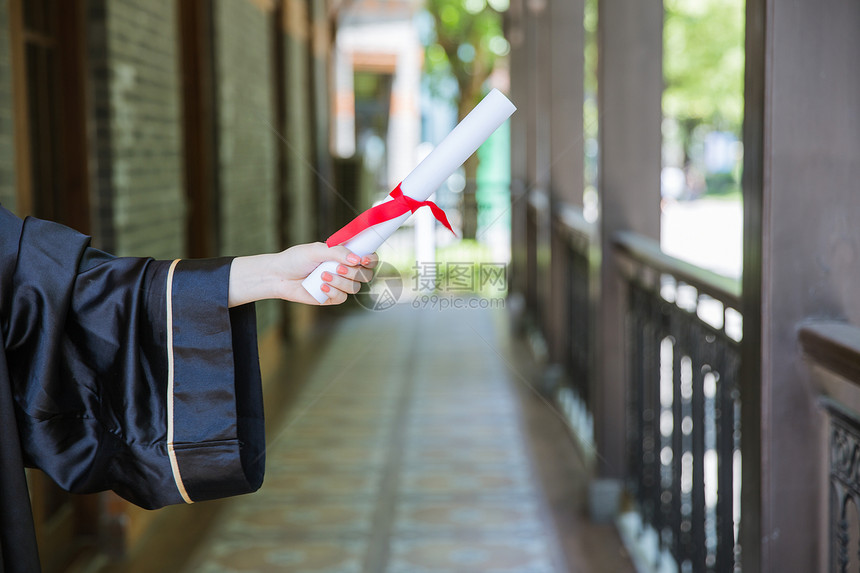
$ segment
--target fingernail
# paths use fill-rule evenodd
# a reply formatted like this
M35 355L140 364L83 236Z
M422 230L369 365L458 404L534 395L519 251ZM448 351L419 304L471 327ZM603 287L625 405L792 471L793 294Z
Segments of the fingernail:
M322 284L320 288L322 292L328 293L330 290L330 286L327 284Z
M360 257L359 257L353 253L350 253L347 257L347 261L352 264L357 264L361 261Z
M344 265L340 264L342 265L338 265L337 269L337 273L342 275L346 275L348 271L348 268Z
M321 277L323 281L329 282L333 279L333 275L327 271L322 273Z
M361 264L366 266L366 265L370 264L371 260L369 257L364 257L361 262L363 263Z

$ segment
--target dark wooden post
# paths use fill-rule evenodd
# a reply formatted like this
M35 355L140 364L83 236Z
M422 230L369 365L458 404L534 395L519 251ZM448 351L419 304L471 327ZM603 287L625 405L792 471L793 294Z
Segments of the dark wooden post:
M625 474L625 340L624 317L627 303L611 245L612 238L618 231L629 230L653 238L659 238L659 199L661 160L662 31L663 14L662 3L656 0L602 0L599 4L599 64L598 99L600 123L600 165L599 198L600 202L601 290L597 321L598 339L596 374L592 395L595 426L595 439L599 455L598 472L599 478L620 480Z
M180 66L182 87L181 102L183 107L182 126L185 192L188 209L186 224L186 249L188 257L201 258L215 256L218 252L219 195L218 187L219 181L216 165L217 147L216 141L215 84L215 65L212 33L213 19L211 2L200 0L189 0L177 3L180 50Z
M743 145L745 149L742 180L744 208L742 293L742 307L744 338L741 346L740 387L742 408L741 415L741 447L743 462L741 481L741 506L743 515L739 533L743 567L761 572L761 471L762 460L760 415L762 406L761 385L761 353L762 223L764 167L763 163L765 60L765 0L750 0L746 5L745 57Z
M542 333L546 338L550 312L550 208L549 193L550 171L550 59L548 6L546 0L526 0L525 5L527 67L527 107L523 110L527 116L527 182L529 257L530 261L528 299L532 305L530 311L537 318Z
M527 105L527 84L525 80L527 67L524 4L524 0L513 0L505 17L506 34L511 46L510 62L511 72L511 99L520 110L511 117L511 274L510 293L519 300L525 296L527 287L527 216L526 181L527 177L526 150L527 114L522 112Z

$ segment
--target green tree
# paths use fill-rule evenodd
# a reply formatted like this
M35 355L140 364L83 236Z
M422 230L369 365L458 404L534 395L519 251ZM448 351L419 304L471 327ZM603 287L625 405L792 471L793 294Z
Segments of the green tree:
M502 13L508 9L509 0L426 0L426 7L435 22L435 32L425 51L425 70L433 83L452 76L456 81L459 93L457 101L458 120L462 120L484 95L484 84L492 72L498 58L506 56L510 48L504 37L502 23ZM477 210L476 189L477 155L473 155L464 164L466 184L463 194L463 238L474 239L477 231Z
M705 125L711 128L740 134L743 114L744 24L744 0L665 0L664 45L664 77L663 110L665 116L675 119L680 126L682 143L688 156L692 135L698 127Z

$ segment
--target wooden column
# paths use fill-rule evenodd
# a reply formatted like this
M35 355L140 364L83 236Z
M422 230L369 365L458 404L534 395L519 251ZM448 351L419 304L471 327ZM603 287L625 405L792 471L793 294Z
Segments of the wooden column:
M855 217L860 208L860 75L856 74L860 51L860 4L852 0L788 3L771 0L750 0L747 5L747 68L744 183L745 203L744 323L743 466L744 475L742 517L743 569L754 571L818 571L827 570L827 459L826 418L817 400L820 391L803 362L796 335L800 321L828 318L860 325L860 238Z
M599 192L600 199L601 289L597 323L597 373L593 389L594 403L595 438L599 455L599 477L621 479L625 470L625 343L624 314L627 303L611 246L612 237L620 230L629 230L655 239L659 237L659 200L661 160L662 34L663 9L659 0L602 0L599 4L599 23L598 38L600 58L598 85L598 100L600 119L600 169Z
M539 80L535 62L537 58L537 45L535 17L529 0L523 0L522 17L524 34L523 59L523 74L520 79L525 85L521 110L523 116L525 141L523 149L525 172L523 201L526 214L526 270L526 305L530 315L540 320L540 306L537 256L537 224L533 207L536 182L537 164L537 148L538 132L537 121L538 91L535 86Z
M548 9L550 41L550 76L549 80L550 98L550 135L549 166L553 199L581 207L583 202L584 166L583 110L584 88L584 0L566 0L551 3Z
M531 251L528 256L533 259L531 297L536 304L531 310L538 321L544 338L551 338L552 313L550 295L551 278L550 255L551 228L550 199L550 166L551 86L550 29L549 8L546 0L526 0L526 39L528 47L528 109L529 135L527 152L528 194L531 220Z
M527 161L527 113L523 113L527 105L526 78L527 67L524 10L524 0L513 0L505 17L506 34L511 46L510 62L511 72L511 99L519 110L510 118L511 126L511 237L512 249L510 293L519 298L525 296L527 285L527 225L526 221L528 205L526 197Z
M548 8L550 54L548 87L550 91L550 136L549 163L551 194L551 242L549 284L550 288L549 321L549 354L554 363L565 362L570 342L570 328L585 326L567 324L569 302L566 298L572 270L568 268L568 247L558 215L562 205L582 207L584 175L583 101L584 95L584 0L567 0L553 3Z

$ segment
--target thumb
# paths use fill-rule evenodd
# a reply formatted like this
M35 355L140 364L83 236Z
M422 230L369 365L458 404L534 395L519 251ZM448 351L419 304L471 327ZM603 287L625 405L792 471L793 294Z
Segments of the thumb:
M296 246L301 249L302 255L306 260L315 264L319 264L330 261L348 264L352 264L345 258L350 254L349 250L342 246L328 247L324 242L314 242Z

